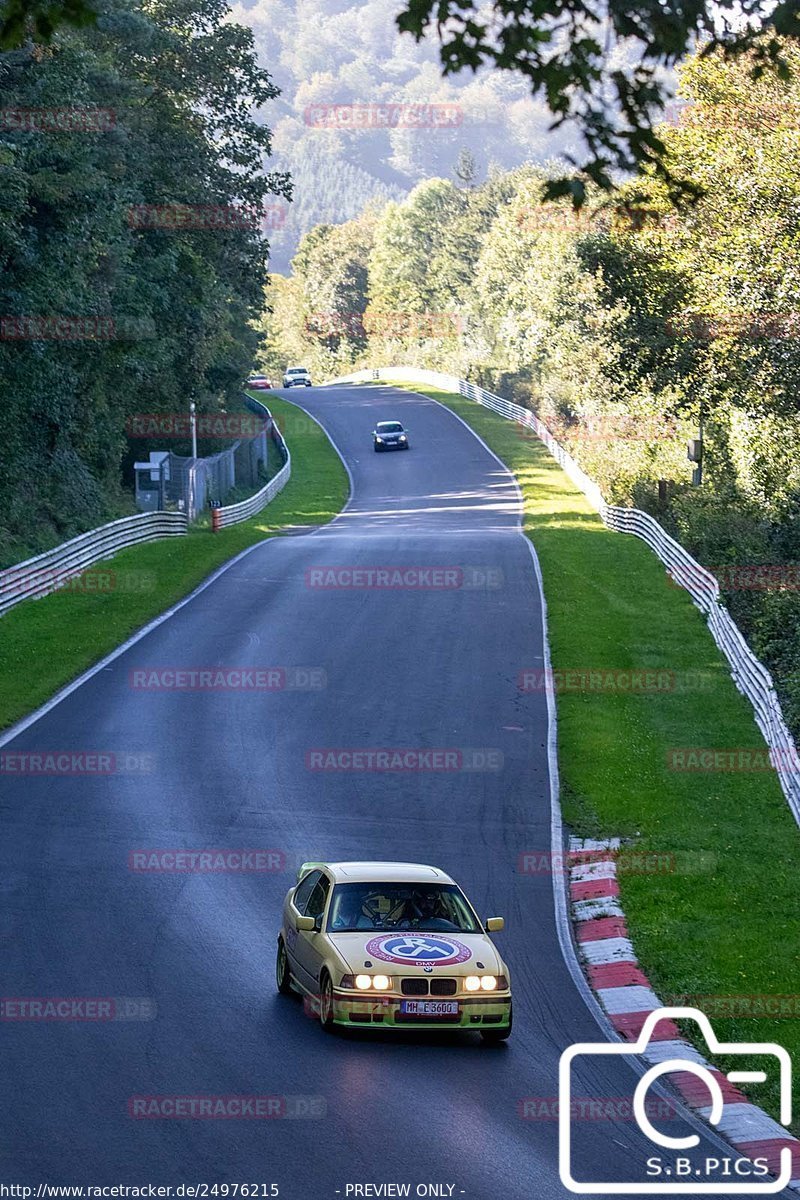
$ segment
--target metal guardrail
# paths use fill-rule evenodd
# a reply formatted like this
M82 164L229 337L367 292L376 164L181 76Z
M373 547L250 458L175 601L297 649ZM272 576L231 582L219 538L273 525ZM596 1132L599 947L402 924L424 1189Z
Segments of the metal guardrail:
M389 368L356 372L330 383L363 382L374 380L429 384L464 396L533 431L611 529L643 539L664 564L675 583L687 590L697 606L706 616L711 635L728 662L737 688L752 704L756 722L770 750L771 760L795 819L800 825L800 756L784 718L770 673L752 652L742 633L720 600L719 584L714 575L703 567L648 514L640 510L607 504L599 489L536 416L529 410L457 377L415 368Z
M231 505L212 508L212 527L214 531L245 520L259 513L285 486L291 475L291 457L288 447L269 410L259 402L252 400L250 406L257 406L269 422L269 435L276 445L283 460L283 466L264 487L246 500Z
M110 558L120 550L142 543L170 536L181 535L187 533L187 517L182 513L156 512L135 515L119 519L80 535L42 554L0 571L0 616L22 601L44 596L64 586L69 579L81 574L95 563Z

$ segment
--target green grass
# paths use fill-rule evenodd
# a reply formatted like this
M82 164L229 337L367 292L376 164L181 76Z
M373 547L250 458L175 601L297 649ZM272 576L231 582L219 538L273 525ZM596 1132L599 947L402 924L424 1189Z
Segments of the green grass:
M667 750L680 747L764 747L749 703L740 695L703 619L685 592L671 585L660 562L640 539L607 530L586 500L537 440L527 431L459 396L413 387L444 402L469 423L515 473L525 494L524 527L540 558L548 610L553 669L656 669L674 673L675 690L640 695L563 691L557 695L558 745L564 819L576 834L635 837L638 848L667 856L665 873L621 874L622 902L639 959L663 1002L684 996L796 996L794 1019L724 1018L706 1004L714 1029L723 1040L778 1041L800 1063L800 833L773 772L680 773L667 768ZM777 1117L777 1089L774 1077L767 1085L748 1085L750 1096Z
M42 599L23 602L0 619L0 728L5 728L44 702L55 692L192 589L221 564L245 548L293 526L324 524L340 511L349 492L346 471L321 428L294 405L276 396L269 396L269 406L286 436L292 456L292 473L289 483L258 516L212 535L205 519L185 537L170 538L126 550L90 570L89 577L97 580L101 572L108 572L114 587L93 593L63 590Z

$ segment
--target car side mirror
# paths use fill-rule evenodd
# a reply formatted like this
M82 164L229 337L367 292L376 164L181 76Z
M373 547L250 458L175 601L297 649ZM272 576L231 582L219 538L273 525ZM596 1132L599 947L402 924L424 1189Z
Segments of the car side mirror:
M489 917L486 922L486 928L488 932L498 932L504 929L504 917Z
M297 919L296 923L298 931L303 931L310 932L315 930L315 919L312 917L300 915Z

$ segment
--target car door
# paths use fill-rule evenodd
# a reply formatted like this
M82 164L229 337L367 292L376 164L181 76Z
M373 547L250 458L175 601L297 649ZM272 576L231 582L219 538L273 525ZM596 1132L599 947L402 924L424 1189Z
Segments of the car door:
M305 910L312 892L322 876L322 872L317 869L307 873L289 896L285 911L285 937L286 947L292 973L298 976L299 972L297 953L299 933L297 926L297 917L305 914Z
M298 981L315 995L318 990L320 970L325 955L326 937L324 930L324 918L331 887L331 879L323 872L319 872L319 877L306 901L303 915L314 918L317 926L314 930L308 931L298 930L295 950L295 958Z

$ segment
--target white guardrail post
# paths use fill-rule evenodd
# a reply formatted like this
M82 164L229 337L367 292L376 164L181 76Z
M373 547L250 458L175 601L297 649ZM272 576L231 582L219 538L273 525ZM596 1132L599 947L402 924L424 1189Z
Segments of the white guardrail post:
M428 384L466 397L506 418L533 430L565 472L583 493L609 528L641 538L661 560L674 582L688 591L697 607L705 614L711 634L729 664L734 682L753 707L756 722L769 748L772 763L796 821L800 824L800 756L784 718L770 673L754 655L742 633L722 603L717 579L699 563L649 515L640 510L606 504L599 488L531 411L457 377L418 368L387 367L361 371L329 381L330 384L378 381Z

